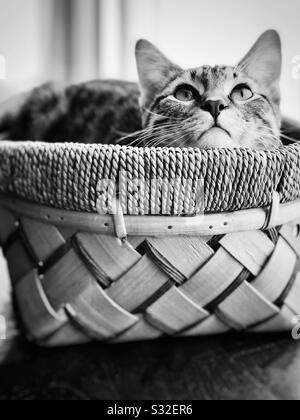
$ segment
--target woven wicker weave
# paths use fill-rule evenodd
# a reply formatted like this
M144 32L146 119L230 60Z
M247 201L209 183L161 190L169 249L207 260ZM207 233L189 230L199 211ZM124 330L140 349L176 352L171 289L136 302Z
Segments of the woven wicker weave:
M222 333L232 330L256 332L292 330L296 316L300 314L300 238L298 226L300 222L300 201L279 207L279 201L287 203L300 198L300 147L292 146L274 152L173 150L169 149L136 149L105 146L57 145L5 142L0 145L0 235L21 317L29 338L42 345L51 346L86 342L94 339L115 342L156 338L166 335L185 336ZM166 193L163 188L135 188L134 178L150 179L155 178L169 179L171 185ZM109 187L103 199L103 179L119 180L119 213L107 215L116 204L114 191ZM201 211L223 213L192 217L173 217L168 215L191 215ZM197 186L204 181L204 203L198 203ZM266 209L233 213L222 212L255 207ZM155 218L149 214L162 214L167 216ZM99 198L104 202L99 215ZM131 189L122 199L122 190ZM262 233L259 228L271 228Z

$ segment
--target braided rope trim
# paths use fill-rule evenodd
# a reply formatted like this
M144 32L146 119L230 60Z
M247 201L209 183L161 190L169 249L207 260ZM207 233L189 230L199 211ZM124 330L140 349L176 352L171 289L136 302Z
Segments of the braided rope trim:
M162 148L137 148L108 145L54 144L4 141L0 145L0 192L15 195L40 204L68 210L106 214L111 213L117 190L124 215L135 215L153 214L172 215L192 215L201 212L218 212L265 207L271 204L274 191L278 192L282 204L300 198L300 145L296 144L272 151L259 151L236 149L214 149L210 150Z

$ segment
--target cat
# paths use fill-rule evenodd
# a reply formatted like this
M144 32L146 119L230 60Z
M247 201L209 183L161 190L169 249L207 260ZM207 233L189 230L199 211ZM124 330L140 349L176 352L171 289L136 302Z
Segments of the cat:
M139 80L139 84L117 80L95 81L61 89L53 84L47 84L10 100L0 106L0 130L2 139L56 142L72 142L114 144L138 146L157 146L207 148L249 148L259 150L266 150L278 148L282 145L281 136L280 93L279 84L282 60L280 37L276 31L270 29L260 37L245 57L235 66L205 66L185 70L172 62L156 47L146 40L139 40L136 46L136 57Z

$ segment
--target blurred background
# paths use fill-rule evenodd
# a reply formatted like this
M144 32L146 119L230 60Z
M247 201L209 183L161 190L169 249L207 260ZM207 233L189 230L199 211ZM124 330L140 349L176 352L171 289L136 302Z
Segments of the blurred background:
M45 81L54 80L72 83L97 78L105 78L110 77L137 80L134 58L134 44L139 37L147 38L156 44L175 61L185 67L206 64L236 64L263 31L270 28L278 29L283 39L284 63L282 82L283 100L283 112L289 116L300 117L300 98L299 79L293 76L293 58L300 55L300 0L254 0L248 1L232 0L46 0L0 0L0 79L4 77L3 67L6 62L6 79L0 81L0 99L4 99L17 92L22 91Z

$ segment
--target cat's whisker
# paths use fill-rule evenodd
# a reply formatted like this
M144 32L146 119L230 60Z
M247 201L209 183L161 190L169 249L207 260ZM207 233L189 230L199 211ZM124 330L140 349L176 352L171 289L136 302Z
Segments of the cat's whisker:
M153 135L154 134L153 132L157 130L159 131L160 130L166 129L170 127L173 127L174 125L173 123L169 123L167 124L163 124L159 126L155 127L149 127L145 129L131 133L126 136L122 137L116 141L119 143L125 140L129 139L133 137L137 136L139 136L130 143L133 144L136 142L139 142L144 135L148 135L149 134Z
M243 124L245 131L246 129L249 134L251 134L256 137L259 138L262 136L268 139L272 138L277 141L279 137L275 134L273 129L269 127L265 126L266 127L261 127L258 129L253 128L255 127L251 127L247 126L246 122L241 118L240 122ZM229 122L236 123L236 119L226 116L226 120ZM239 112L241 111L237 110L239 114Z
M141 142L148 147L154 147L152 146L157 144L155 143L159 143L163 141L169 136L174 136L174 135L178 130L178 128L173 125L171 127L165 128L161 128L156 132L155 133L151 132L147 135L146 135L139 139L140 143Z
M284 136L277 135L272 128L265 126L263 127L258 128L260 129L247 128L247 131L258 139L262 139L264 141L271 141L276 144L278 144L280 138ZM290 141L293 141L291 138Z
M279 130L279 133L280 137L286 140L287 140L292 143L295 143L299 142L299 139L294 138L289 136L285 134L283 130ZM264 127L264 129L268 130L273 131L270 127Z
M163 135L161 139L157 139L157 140L158 141L153 144L156 145L162 142L167 142L168 144L171 148L175 141L177 142L182 138L184 138L187 134L184 132L180 134L177 129L173 129L175 130L171 130L167 133L163 133Z
M176 137L176 130L170 130L172 131L162 133L162 135L157 137L153 139L154 140L146 145L149 147L157 147L162 143L166 143L167 141L168 146L170 146L174 138L175 135ZM170 141L169 139L170 137Z
M168 125L168 129L166 131L166 126L159 131L150 135L150 139L145 146L150 147L158 147L162 143L167 143L168 146L172 146L175 140L178 142L178 134L182 129L182 123L185 122L185 132L180 136L179 140L187 136L186 130L194 127L191 123L193 123L195 118L191 117L185 120L181 120L180 123L171 124ZM148 139L144 137L144 141ZM153 140L151 137L154 137ZM168 139L170 136L170 140Z
M116 143L120 143L122 141L127 140L127 139L140 134L145 132L147 130L142 130L134 132L133 132L126 135L116 140Z
M264 134L271 135L276 138L278 138L278 136L274 131L272 128L265 126L264 127L260 127L258 131L258 132L262 132ZM280 131L279 134L280 136Z
M175 136L175 138L173 138L170 144L170 147L176 147L176 144L179 144L183 142L183 141L187 142L189 139L190 138L189 133L185 132L184 132L179 136Z
M247 132L255 137L256 142L257 141L261 140L263 146L267 146L267 142L269 141L274 143L278 143L278 136L270 132L262 130L248 129L247 128Z
M280 130L279 134L281 139L282 137L283 139L288 141L292 143L296 143L300 141L299 140L295 138L293 138L284 134L284 132ZM274 132L273 131L270 127L264 127L265 130L270 130L270 132ZM276 137L275 134L274 137Z
M256 143L258 142L261 143L261 148L264 148L269 149L273 143L273 145L278 145L279 143L279 137L274 131L271 127L264 126L264 127L257 128L253 127L249 127L245 121L241 118L240 122L242 125L243 132L253 137ZM226 116L227 121L236 124L236 119Z
M173 121L183 121L182 117L175 117L167 115L159 114L152 111L146 108L144 108L144 112L149 113L149 114L163 118L165 118L169 119Z
M299 140L288 136L282 133L280 135L283 139L287 140L292 143L296 143L300 141Z

